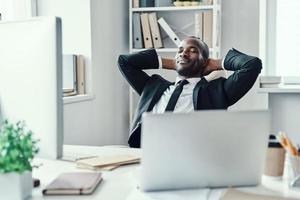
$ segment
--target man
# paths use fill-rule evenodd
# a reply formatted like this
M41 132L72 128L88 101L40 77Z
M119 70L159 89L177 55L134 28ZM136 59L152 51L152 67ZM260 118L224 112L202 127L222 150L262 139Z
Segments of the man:
M152 49L129 55L120 55L118 62L120 70L130 84L141 97L137 109L128 143L132 147L140 147L141 129L141 119L142 113L146 112L161 113L166 111L181 112L190 112L195 110L216 109L226 109L235 103L251 89L262 68L261 60L259 58L250 56L233 49L228 52L222 65L222 61L209 58L209 50L206 44L201 40L195 37L191 36L182 41L174 60L170 59L160 58L154 49ZM157 69L161 64L164 69L176 70L178 74L175 84L168 81L156 74L149 77L143 70L148 69ZM212 80L210 76L218 70L222 70L223 66L226 70L235 71L232 75L227 78L222 77Z

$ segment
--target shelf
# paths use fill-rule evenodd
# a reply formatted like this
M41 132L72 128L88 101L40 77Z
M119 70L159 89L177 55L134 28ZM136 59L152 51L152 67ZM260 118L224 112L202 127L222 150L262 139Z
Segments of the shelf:
M167 7L150 7L136 8L132 8L131 10L132 12L155 11L180 11L197 10L211 10L216 6L212 5L202 5L198 6L183 6L177 7L173 6Z
M157 49L155 50L159 53L172 53L177 52L178 49L176 48L159 48L161 49ZM144 49L131 49L131 52L138 52L143 51L148 49L142 48ZM208 50L211 52L213 52L213 49L211 48Z
M68 104L80 102L92 100L94 99L94 95L86 94L82 95L78 95L63 97L63 102L64 104Z

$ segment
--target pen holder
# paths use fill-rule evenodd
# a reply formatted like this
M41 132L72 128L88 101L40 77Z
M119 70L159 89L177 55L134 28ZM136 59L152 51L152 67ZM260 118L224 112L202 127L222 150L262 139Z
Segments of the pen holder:
M287 152L286 153L284 167L284 171L283 176L284 180L286 180L288 184L289 186L293 180L298 176L300 175L300 157L298 156L294 156Z
M265 164L264 175L276 178L282 178L283 174L285 157L285 151L281 146L278 146L274 147L269 147L267 150L267 155Z

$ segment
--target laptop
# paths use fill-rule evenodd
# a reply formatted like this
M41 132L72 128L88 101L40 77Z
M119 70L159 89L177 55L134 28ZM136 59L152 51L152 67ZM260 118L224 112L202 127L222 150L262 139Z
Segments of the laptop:
M215 110L213 111L199 111L191 113L184 113L180 114L168 113L156 115L148 113L143 115L142 132L142 154L140 184L142 190L147 191L201 188L207 187L250 186L259 184L262 176L270 128L269 111L235 111Z

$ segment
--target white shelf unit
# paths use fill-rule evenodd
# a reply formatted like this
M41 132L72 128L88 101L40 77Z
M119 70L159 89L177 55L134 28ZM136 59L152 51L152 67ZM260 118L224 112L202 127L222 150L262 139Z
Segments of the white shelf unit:
M195 35L195 26L194 22L195 18L195 13L200 12L212 11L213 15L212 26L212 46L210 49L210 57L216 58L220 58L221 52L220 54L221 48L220 46L221 42L221 0L213 0L211 5L188 6L174 7L176 6L162 7L151 7L133 8L132 4L132 0L129 0L129 49L130 53L137 52L145 50L145 48L139 49L133 48L133 13L144 13L157 12L157 18L163 17L180 39L182 39L188 35ZM177 47L172 42L161 29L161 34L162 38L165 48L156 49L159 55L166 57L174 57L177 51ZM133 89L130 89L130 122L132 121L136 106L139 98ZM164 71L160 70L160 74L164 76ZM181 34L181 32L186 34L187 35Z
M134 13L156 12L158 17L164 17L175 32L179 32L173 29L174 25L178 24L183 26L183 29L190 29L186 32L190 35L195 35L195 33L191 31L194 26L194 14L197 12L213 11L212 38L212 48L210 48L210 53L212 57L219 58L220 56L221 27L221 8L219 0L213 0L212 5L187 6L183 6L177 7L173 6L167 7L152 7L132 8L132 0L129 0L129 47L130 53L144 50L146 49L133 49L133 31L132 17ZM164 48L157 49L157 53L175 53L177 49L174 44L173 46ZM184 21L184 20L176 18L172 20L167 16L189 16L189 22ZM178 35L181 40L183 37L182 35Z

